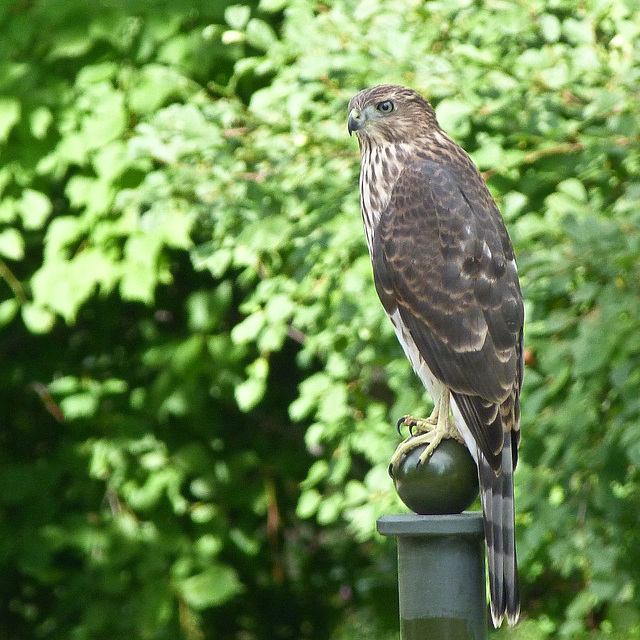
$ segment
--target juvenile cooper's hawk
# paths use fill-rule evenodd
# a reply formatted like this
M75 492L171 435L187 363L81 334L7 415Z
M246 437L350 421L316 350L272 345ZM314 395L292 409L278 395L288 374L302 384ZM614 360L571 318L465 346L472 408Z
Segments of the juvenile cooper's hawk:
M461 437L477 463L487 548L492 621L497 628L505 615L510 625L518 623L519 597L514 528L513 471L516 465L519 440L519 400L523 371L523 306L513 249L500 213L481 176L468 154L441 130L431 105L413 90L397 86L383 85L361 91L349 103L348 130L357 134L361 153L360 195L363 218L377 292L411 364L434 400L435 410L427 420L408 420L417 435L401 444L392 461L396 463L405 452L424 443L430 444L420 458L426 459L444 436Z

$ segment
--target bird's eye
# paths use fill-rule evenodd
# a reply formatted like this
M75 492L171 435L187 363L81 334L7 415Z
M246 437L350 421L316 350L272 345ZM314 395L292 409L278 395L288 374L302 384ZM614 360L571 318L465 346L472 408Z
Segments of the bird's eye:
M385 114L391 113L394 109L394 104L393 102L389 100L384 100L386 101L381 102L376 106L377 110Z

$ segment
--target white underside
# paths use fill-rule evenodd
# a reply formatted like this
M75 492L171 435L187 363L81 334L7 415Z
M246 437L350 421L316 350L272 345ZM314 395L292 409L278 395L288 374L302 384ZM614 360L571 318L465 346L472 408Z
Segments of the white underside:
M399 341L414 370L417 374L436 405L442 393L449 393L448 388L435 377L420 354L414 340L406 329L397 309L390 317ZM451 397L450 405L453 416L453 423L462 437L474 460L478 463L476 443L453 397Z

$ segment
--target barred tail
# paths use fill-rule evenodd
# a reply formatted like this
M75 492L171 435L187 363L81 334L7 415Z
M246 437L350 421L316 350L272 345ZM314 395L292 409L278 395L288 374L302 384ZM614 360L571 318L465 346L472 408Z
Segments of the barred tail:
M499 476L495 473L481 452L478 452L479 479L487 549L491 610L491 614L494 626L499 627L505 615L510 626L516 625L520 615L519 594L515 540L515 517L513 487L513 478L512 435L509 431L505 435L504 446L501 454L502 460L502 470Z

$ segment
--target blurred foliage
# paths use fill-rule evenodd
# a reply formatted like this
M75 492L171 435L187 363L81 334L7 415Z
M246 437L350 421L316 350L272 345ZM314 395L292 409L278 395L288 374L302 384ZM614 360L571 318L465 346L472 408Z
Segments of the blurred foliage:
M149 0L5 0L0 6L0 388L0 640L162 638L254 640L396 638L395 545L375 535L375 517L400 508L385 469L398 440L392 425L400 414L428 411L429 402L399 348L374 292L359 212L357 144L345 134L346 104L364 86L388 82L409 85L431 98L443 127L471 153L487 178L516 244L527 307L523 440L517 481L518 537L525 621L509 638L640 638L640 113L640 2L633 0L429 1L271 0L249 3Z

